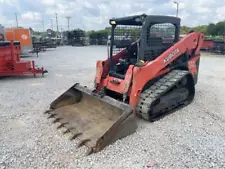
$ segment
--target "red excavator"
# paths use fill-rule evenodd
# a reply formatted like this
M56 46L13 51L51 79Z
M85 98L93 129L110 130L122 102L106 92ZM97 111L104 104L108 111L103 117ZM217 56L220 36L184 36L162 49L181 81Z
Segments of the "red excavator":
M110 43L107 60L97 60L96 69L96 76L94 80L95 88L90 89L77 83L51 103L49 110L45 111L49 118L54 118L53 123L59 123L58 129L63 127L66 129L64 133L71 133L71 139L79 138L78 146L86 145L88 148L88 154L102 150L104 147L136 131L138 117L148 121L152 122L191 103L195 95L195 86L198 79L198 75L200 56L200 49L204 38L203 34L192 31L181 39L179 39L180 29L180 18L168 16L144 15L139 15L110 19L111 30Z

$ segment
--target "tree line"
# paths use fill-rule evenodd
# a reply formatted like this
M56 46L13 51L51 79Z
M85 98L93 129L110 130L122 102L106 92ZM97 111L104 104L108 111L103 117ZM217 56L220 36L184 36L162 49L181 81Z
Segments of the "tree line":
M190 30L192 30L203 33L207 36L225 36L225 21L220 21L222 22L215 23L217 24L211 23L208 25L202 25L194 27L181 26L181 33L184 34L188 32Z
M94 44L98 45L105 44L107 40L110 35L111 28L109 27L104 28L106 29L100 30L95 30L85 31L81 29L75 29L71 31L65 31L64 30L63 35L66 36L69 41L78 42L84 39L84 37L88 37L89 39L90 44ZM211 37L211 36L215 37L216 36L220 37L225 36L225 21L220 21L222 22L215 23L211 23L208 25L202 25L194 27L181 26L181 31L180 29L181 34L185 34L192 30L203 33L207 37ZM128 34L131 38L132 39L137 36L140 32L139 30L131 29L119 29L115 31L115 36L117 35L121 35L121 31L123 36L128 33ZM52 31L52 35L53 37L57 34L56 33L55 31ZM40 32L36 32L36 34L43 34ZM33 32L32 28L29 29Z
M191 30L195 30L193 31L204 33L205 36L208 37L212 37L210 36L217 37L221 37L225 36L225 20L217 23L211 23L207 25L202 25L194 27L182 26L181 26L180 30L181 34L185 34L189 32ZM96 30L88 31L86 35L88 35L90 39L91 38L107 38L107 36L110 36L110 27L108 27L102 30ZM131 36L136 36L139 32L136 30L128 30L129 33L131 33ZM115 32L115 36L117 34L116 30Z

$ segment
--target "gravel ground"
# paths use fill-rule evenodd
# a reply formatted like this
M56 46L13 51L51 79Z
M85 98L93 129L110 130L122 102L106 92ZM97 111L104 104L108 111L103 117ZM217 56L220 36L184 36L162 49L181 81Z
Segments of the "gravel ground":
M17 77L1 79L0 88L0 169L17 168L77 168L97 168L132 168L136 169L147 168L153 168L152 165L156 168L180 169L183 168L219 168L217 169L225 168L225 137L224 133L225 125L225 90L224 86L225 82L225 56L213 55L202 53L200 68L199 81L196 87L196 96L194 102L190 105L154 123L149 123L142 120L138 120L138 129L136 133L116 142L116 143L107 147L101 152L85 157L86 147L76 148L76 141L69 141L62 131L56 130L56 125L52 125L43 113L54 99L76 82L92 87L95 70L95 60L104 58L107 52L105 47L59 47L40 54L38 58L33 57L27 59L34 59L38 65L45 67L49 72L44 78L22 77Z

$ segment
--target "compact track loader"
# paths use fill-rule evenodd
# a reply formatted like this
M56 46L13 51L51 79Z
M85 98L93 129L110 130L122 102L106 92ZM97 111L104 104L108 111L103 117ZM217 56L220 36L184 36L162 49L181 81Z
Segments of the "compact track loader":
M78 138L80 141L77 146L85 145L89 148L87 154L99 151L115 141L135 132L137 128L137 117L152 122L191 103L195 95L195 86L198 79L198 75L200 56L200 49L203 42L203 34L195 32L191 32L181 39L179 39L180 27L180 19L176 17L166 16L147 15L143 14L134 16L110 19L111 33L108 51L108 58L105 60L98 60L96 66L96 76L94 80L94 90L90 89L77 83L50 104L50 109L45 112L49 114L49 118L54 118L54 123L59 122L59 128L64 127L67 129L65 133L70 132L72 135L71 139Z

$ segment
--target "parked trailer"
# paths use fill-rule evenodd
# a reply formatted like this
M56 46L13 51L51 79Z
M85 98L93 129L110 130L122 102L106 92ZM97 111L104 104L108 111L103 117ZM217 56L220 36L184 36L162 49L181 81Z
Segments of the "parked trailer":
M201 49L202 50L212 50L214 46L214 42L213 39L205 39L203 42Z
M42 74L42 76L49 71L45 70L44 69L43 67L40 68L36 66L34 61L25 61L21 60L20 56L21 52L20 42L16 41L2 41L4 42L0 42L0 76L4 76L23 75L32 75L36 76L36 74Z
M213 50L216 54L217 53L225 54L225 40L223 39L219 40L214 40Z
M209 38L205 39L204 40L204 41L201 47L201 50L204 50L209 51L215 53L220 53L224 54L225 52L225 37L224 37L220 39L212 39L214 38L208 39Z

